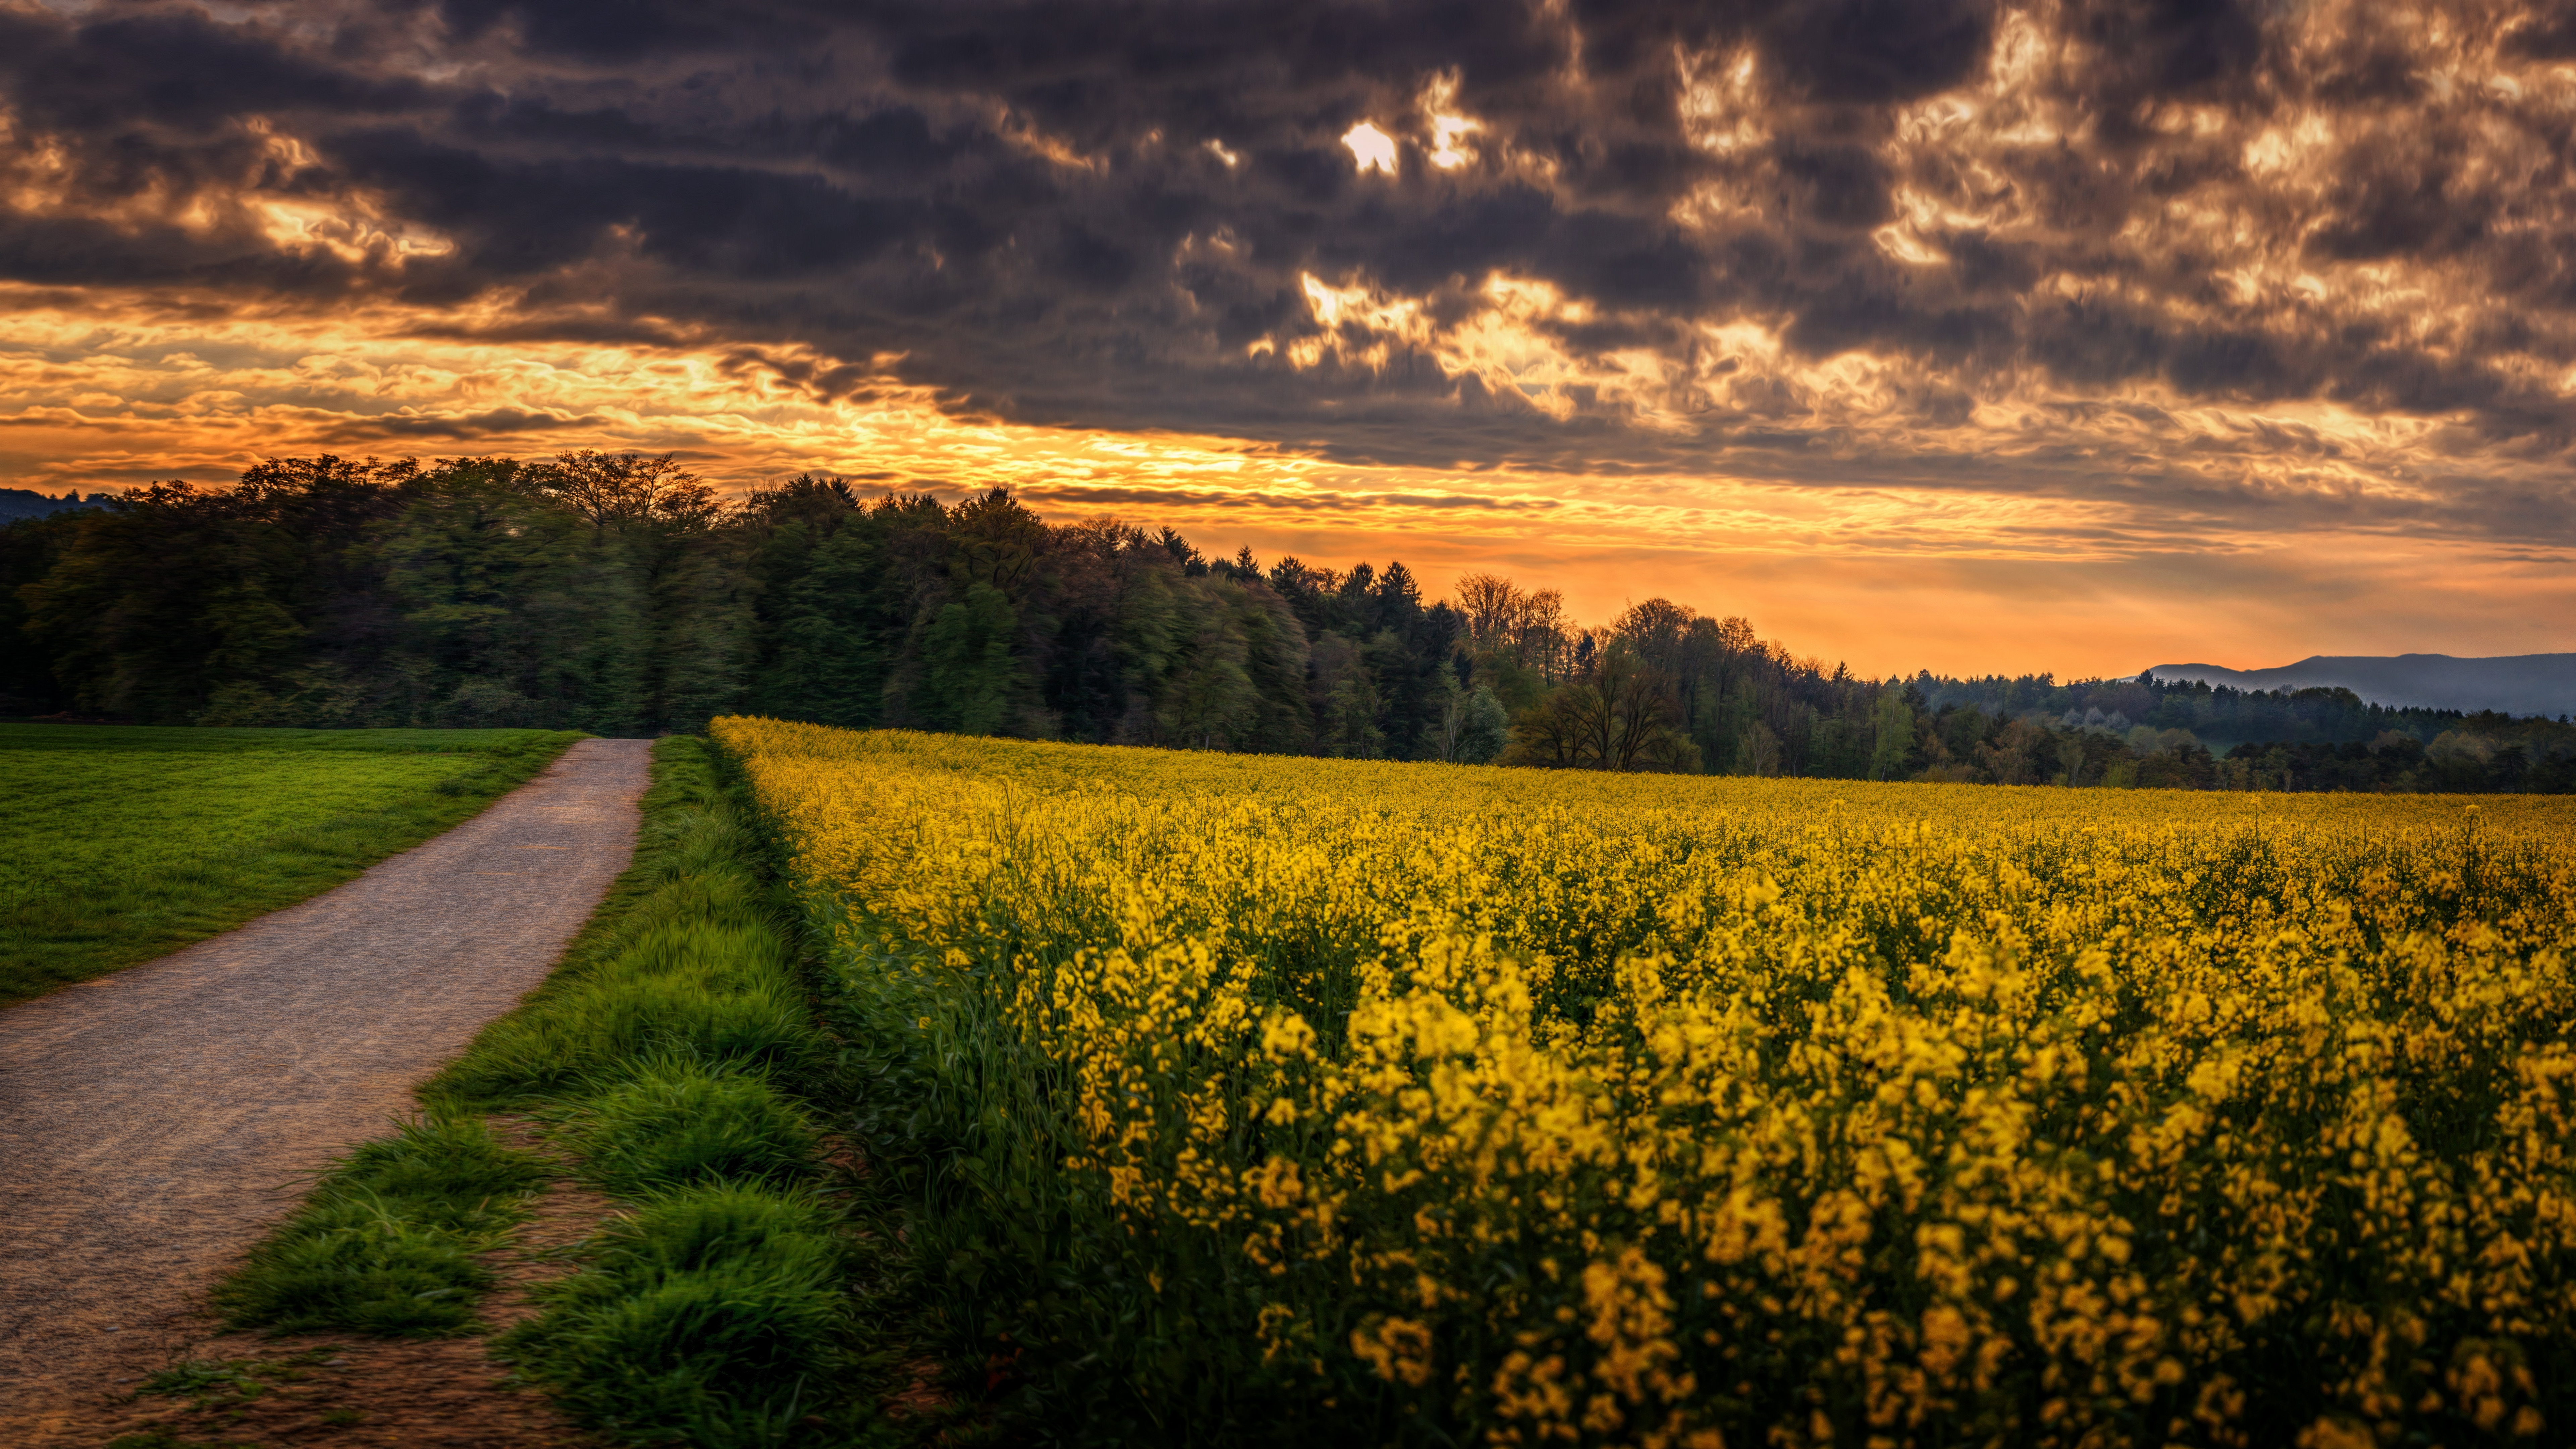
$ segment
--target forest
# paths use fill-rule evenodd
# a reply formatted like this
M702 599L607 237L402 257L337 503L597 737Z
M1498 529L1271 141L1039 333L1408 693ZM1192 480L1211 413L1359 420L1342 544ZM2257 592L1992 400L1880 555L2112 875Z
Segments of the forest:
M1435 600L1401 562L1334 567L1203 554L1176 531L1098 520L1051 524L999 489L946 505L925 494L864 495L843 480L800 476L729 502L670 458L580 452L543 460L271 459L222 489L170 482L0 526L0 715L163 724L577 728L617 736L692 729L733 710L822 724L1304 755L1775 776L2278 790L2576 790L2576 727L2561 721L2370 706L2343 689L2266 693L2138 680L1866 678L1758 637L1749 621L1650 598L1601 626L1575 622L1557 591L1478 573Z

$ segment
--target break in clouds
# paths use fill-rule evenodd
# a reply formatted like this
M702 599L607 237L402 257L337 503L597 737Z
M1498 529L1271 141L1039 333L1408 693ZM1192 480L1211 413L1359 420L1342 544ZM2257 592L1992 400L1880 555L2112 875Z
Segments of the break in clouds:
M2128 508L2166 532L2360 530L2557 549L2576 540L2566 468L2576 437L2575 9L2491 4L2117 3L2005 6L1946 0L1821 3L1285 5L506 3L32 5L0 2L0 275L44 306L309 316L392 307L413 336L670 347L826 401L926 389L948 410L1093 429L1166 429L1280 442L1347 461L1950 489ZM494 449L545 419L495 408L404 425Z

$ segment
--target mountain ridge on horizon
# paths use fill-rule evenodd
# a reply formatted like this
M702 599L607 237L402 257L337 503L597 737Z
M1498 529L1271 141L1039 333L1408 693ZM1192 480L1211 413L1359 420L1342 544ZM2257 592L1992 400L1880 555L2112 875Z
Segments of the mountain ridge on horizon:
M2554 717L2576 711L2576 652L2470 658L2434 653L2411 653L2392 656L2311 656L2283 666L2243 671L2204 663L2159 664L2146 672L2161 680L2205 683L2249 690L2290 690L2345 687L2368 702L2386 706L2449 709Z

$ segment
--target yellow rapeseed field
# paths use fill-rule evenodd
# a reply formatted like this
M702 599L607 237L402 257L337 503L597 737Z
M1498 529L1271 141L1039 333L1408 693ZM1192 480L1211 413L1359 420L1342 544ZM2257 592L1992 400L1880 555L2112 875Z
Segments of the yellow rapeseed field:
M1617 776L1036 744L727 719L714 727L780 831L833 950L846 1021L882 1074L878 1149L922 1162L920 1234L956 1332L1054 1413L1060 1435L1134 1441L1713 1445L2375 1445L2576 1442L2576 1049L2576 801L2533 797L2289 796Z

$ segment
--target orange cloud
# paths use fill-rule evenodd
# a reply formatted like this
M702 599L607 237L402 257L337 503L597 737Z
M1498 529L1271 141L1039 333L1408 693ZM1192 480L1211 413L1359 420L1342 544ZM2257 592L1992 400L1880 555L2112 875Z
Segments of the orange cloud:
M455 319L378 305L319 322L289 314L199 316L170 300L0 291L12 321L0 350L0 466L21 486L97 489L173 477L218 484L261 456L325 451L380 455L537 454L582 447L672 452L735 491L808 470L948 496L1006 485L1055 520L1108 515L1180 527L1209 552L1296 553L1319 565L1402 558L1436 591L1467 570L1497 570L1564 588L1579 616L1604 621L1628 603L1661 593L1712 612L1742 613L1798 650L1868 671L2117 673L2183 657L2252 665L2318 652L2526 652L2561 643L2546 620L2576 616L2561 556L2367 534L2278 540L2240 531L2184 539L2161 508L1945 486L1799 486L1757 478L1354 465L1296 448L1177 433L1041 427L944 410L935 396L859 364L727 346L498 342L459 337Z

